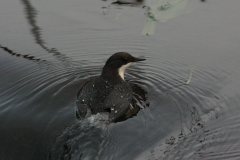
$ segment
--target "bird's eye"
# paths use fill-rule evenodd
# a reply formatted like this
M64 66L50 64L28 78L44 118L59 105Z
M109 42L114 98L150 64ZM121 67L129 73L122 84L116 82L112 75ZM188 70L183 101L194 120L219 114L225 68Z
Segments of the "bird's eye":
M128 58L123 58L124 61L128 61Z

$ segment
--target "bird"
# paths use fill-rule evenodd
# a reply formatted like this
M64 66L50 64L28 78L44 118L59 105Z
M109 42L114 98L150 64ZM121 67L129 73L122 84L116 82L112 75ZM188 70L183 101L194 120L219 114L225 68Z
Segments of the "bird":
M98 113L107 113L109 122L117 122L120 118L124 116L129 109L133 106L133 92L132 88L129 83L126 82L124 78L124 72L132 63L147 60L142 58L137 58L126 52L117 52L108 58L103 68L100 76L90 78L87 82L83 84L79 91L77 95L77 115L80 119L84 119L89 115L95 115Z

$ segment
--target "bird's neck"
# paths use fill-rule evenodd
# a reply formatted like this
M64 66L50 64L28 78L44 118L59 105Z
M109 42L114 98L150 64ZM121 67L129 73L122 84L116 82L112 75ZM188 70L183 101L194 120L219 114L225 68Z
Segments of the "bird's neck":
M121 82L125 80L119 75L119 73L118 69L113 69L109 67L105 66L104 67L102 71L101 77L109 81L111 81L115 83Z

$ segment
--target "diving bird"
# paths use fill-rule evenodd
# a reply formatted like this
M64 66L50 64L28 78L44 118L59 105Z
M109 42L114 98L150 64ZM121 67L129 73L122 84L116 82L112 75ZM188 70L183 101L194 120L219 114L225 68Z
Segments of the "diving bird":
M119 52L112 55L106 62L103 68L100 76L91 78L82 86L78 93L77 98L77 114L82 120L88 115L100 113L107 113L109 117L108 120L111 122L116 122L120 118L125 115L128 110L130 109L133 104L133 91L131 86L125 81L124 77L124 73L127 67L128 67L134 62L143 61L147 59L138 58L134 57L128 53L124 52Z

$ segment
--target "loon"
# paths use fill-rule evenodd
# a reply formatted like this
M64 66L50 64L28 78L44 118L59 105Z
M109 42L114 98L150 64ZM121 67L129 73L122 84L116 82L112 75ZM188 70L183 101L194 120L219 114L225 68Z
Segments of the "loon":
M134 57L128 53L124 52L118 52L109 57L107 60L100 76L91 78L82 86L78 93L77 98L77 116L83 120L89 113L93 114L102 113L100 112L108 113L109 116L108 119L111 122L115 122L125 114L130 108L133 103L133 91L131 86L125 81L124 77L124 73L127 67L128 67L134 62L143 61L147 59L138 58Z

